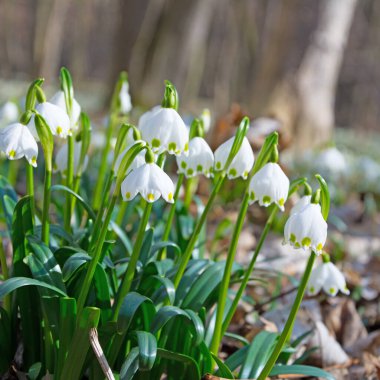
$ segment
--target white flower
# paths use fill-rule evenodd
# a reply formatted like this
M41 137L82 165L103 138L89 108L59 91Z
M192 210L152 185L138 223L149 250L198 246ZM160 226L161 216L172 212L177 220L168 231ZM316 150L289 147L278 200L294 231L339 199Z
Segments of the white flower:
M145 158L146 152L142 149L137 155L131 164L128 169L128 172L132 170L136 169L146 163ZM122 160L126 154L133 145L142 140L136 140L138 141L131 140L131 142L127 144L127 146L119 155L116 160L114 170L115 173L119 171L120 165Z
M178 172L184 174L189 178L197 175L198 174L203 174L207 177L211 176L214 163L214 156L212 150L204 139L200 137L195 137L190 140L189 145L189 151L188 156L183 155L176 157L178 168Z
M254 161L254 155L251 147L246 137L244 137L243 142L238 152L227 169L227 174L229 179L233 179L240 176L245 179L247 178L249 173L252 168ZM233 144L235 137L232 137L217 148L215 152L215 170L219 171L223 169L225 165Z
M344 174L347 170L347 163L344 155L335 147L331 147L322 151L316 158L316 165L319 171L326 174L331 176L340 175Z
M258 201L261 206L268 206L273 203L276 203L283 212L284 210L284 204L287 199L289 190L289 180L277 163L266 163L252 178L249 187L250 204Z
M121 87L119 95L120 105L120 109L121 113L126 114L130 112L132 108L132 104L131 99L129 92L129 85L127 82L123 82L122 86Z
M58 151L55 160L56 169L62 173L62 174L66 175L68 159L68 145L66 142ZM77 174L79 167L81 150L82 146L82 142L78 142L74 141L74 174ZM82 172L86 169L88 162L88 157L86 155L83 163Z
M209 109L205 109L202 111L201 118L201 119L203 123L204 132L206 133L210 130L211 122L211 115Z
M174 186L172 181L170 178L159 166L154 163L146 163L132 171L124 180L121 186L122 195L124 200L129 201L133 199L138 193L148 202L150 203L158 200L161 195L166 202L173 203Z
M26 125L19 123L13 123L0 130L0 150L4 152L10 160L20 159L25 156L25 157L32 166L37 167L38 146L34 138L29 130Z
M142 139L150 145L154 153L158 153L159 154L167 150L171 154L179 155L183 153L187 154L188 151L189 135L188 129L177 111L171 108L164 108L160 106L156 106L151 110L142 115L139 121L138 127L141 131Z
M17 106L14 102L10 101L8 101L1 107L0 112L0 121L3 123L11 123L17 121L17 120L19 116L19 110Z
M314 269L311 274L307 288L308 295L314 295L318 293L322 288L329 295L334 296L340 291L343 293L348 295L350 293L347 287L346 282L344 276L340 270L331 262L327 262L321 264Z
M294 205L290 211L290 216L294 215L294 214L299 212L306 206L311 203L311 195L305 195L299 199L297 203Z
M284 236L285 234L285 243L289 243L296 248L302 248L305 250L310 249L314 250L317 254L321 253L327 237L327 224L322 215L320 205L311 203L297 213L291 215L285 225Z
M70 120L71 122L71 126L72 126L74 130L79 120L81 111L81 107L80 105L75 98L73 98L72 107L72 111ZM64 93L63 91L57 91L50 100L49 102L59 107L64 111L66 112L66 105Z
M70 126L70 121L68 116L66 112L59 107L51 103L47 102L44 102L36 105L35 110L43 117L50 128L53 135L56 135L60 137L65 138L71 133ZM28 126L30 130L34 137L38 140L38 134L36 129L33 115L29 121Z

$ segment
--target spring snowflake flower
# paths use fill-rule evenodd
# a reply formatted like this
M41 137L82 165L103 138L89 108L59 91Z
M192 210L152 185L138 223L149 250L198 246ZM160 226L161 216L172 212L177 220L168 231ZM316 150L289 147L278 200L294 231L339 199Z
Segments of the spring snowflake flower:
M344 276L340 270L331 262L323 262L312 271L307 288L308 295L316 295L322 288L328 295L335 296L340 291L347 295L350 293L347 287L346 282Z
M214 164L214 157L213 153L211 149L205 140L201 137L195 137L190 140L189 145L189 151L188 156L183 155L176 157L178 168L178 172L185 174L187 178L193 177L199 174L203 174L207 177L211 177Z
M122 196L124 200L129 201L133 199L139 192L147 202L151 203L154 202L160 198L160 195L167 203L173 203L174 185L170 178L159 166L154 163L146 163L129 173L121 185Z
M284 233L285 237L284 242L289 243L296 248L303 248L304 250L313 249L317 254L321 254L327 237L327 224L322 215L320 205L316 204L310 203L298 212L289 217L289 218L285 225Z
M129 93L129 86L128 82L123 82L123 83L120 90L119 96L120 106L120 110L122 114L127 114L131 111L132 107L131 97Z
M56 135L62 138L65 138L69 135L71 135L70 120L66 112L58 106L53 104L49 102L44 102L36 105L35 109L45 120L51 131L53 135ZM38 134L36 129L33 115L29 121L28 126L33 136L38 140Z
M316 158L316 165L318 170L325 174L329 176L337 176L345 174L348 168L347 162L345 157L336 147L332 147L322 151Z
M17 103L15 103L11 101L6 101L8 102L4 103L0 110L0 121L3 125L7 123L11 123L16 121L19 117L19 110L16 104Z
M30 164L35 167L37 166L38 147L34 138L29 130L26 125L19 123L13 123L0 130L0 150L4 152L8 158L8 159L13 160L19 159L25 156L25 157Z
M311 195L303 195L292 208L290 211L290 216L291 216L301 211L303 208L311 203Z
M75 129L79 120L81 111L81 107L80 105L74 97L72 104L72 112L70 120L72 127ZM50 100L49 102L59 107L65 112L66 112L66 105L64 93L63 91L57 91Z
M247 138L244 136L243 142L238 152L227 169L227 174L229 179L233 179L240 176L245 179L247 178L249 173L252 168L254 161L254 155L251 147ZM215 170L218 171L223 170L226 163L232 147L235 137L232 137L217 148L215 152Z
M206 133L210 130L211 124L211 115L209 109L207 109L207 108L203 110L201 115L201 119L203 123L203 128L205 133Z
M144 164L145 164L145 153L144 151L140 151L135 158L131 164L128 169L128 172L132 170L136 169ZM119 155L116 160L114 170L116 174L119 170L121 162L124 157L129 150L135 143L139 142L139 140L136 141L132 140L131 141L127 146Z
M153 152L159 154L166 151L177 156L183 154L188 154L189 132L184 122L176 110L172 108L165 108L160 106L156 106L151 110L142 115L139 121L138 127L141 133L142 139L148 143L151 147Z
M58 151L55 160L56 169L64 175L66 175L68 158L68 144L64 144ZM78 142L74 141L74 174L77 174L79 167L81 150L82 146L82 142ZM88 164L88 156L85 157L83 164L82 171L85 170Z
M273 203L277 204L280 209L284 212L284 205L288 195L289 187L289 180L277 163L272 163L270 162L263 166L252 178L249 187L250 204L258 201L261 206L268 206Z

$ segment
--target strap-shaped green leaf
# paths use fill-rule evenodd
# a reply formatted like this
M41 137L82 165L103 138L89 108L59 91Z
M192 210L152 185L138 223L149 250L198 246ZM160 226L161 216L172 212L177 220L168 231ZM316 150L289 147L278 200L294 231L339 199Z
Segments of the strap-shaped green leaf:
M151 370L155 362L157 354L157 342L156 337L152 334L148 332L144 331L135 331L133 334L137 340L139 352L139 370L143 371L147 371Z
M336 380L333 376L325 371L319 368L314 367L305 365L275 365L271 371L270 376L285 375L301 375L327 379L328 380Z

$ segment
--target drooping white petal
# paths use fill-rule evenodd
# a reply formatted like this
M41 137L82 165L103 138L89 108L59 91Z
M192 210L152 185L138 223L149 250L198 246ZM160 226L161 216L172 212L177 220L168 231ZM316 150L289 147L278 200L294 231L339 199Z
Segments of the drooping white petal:
M120 105L120 110L123 114L127 114L131 111L132 107L131 97L129 93L129 86L127 82L123 82L122 86L121 87L119 95Z
M74 97L72 104L72 111L70 120L72 128L73 129L75 130L77 126L79 119L81 111L81 107L80 105ZM64 93L63 91L57 91L50 100L49 102L59 107L65 112L67 111Z
M123 199L128 201L133 199L138 193L148 202L154 202L161 196L166 202L173 203L174 186L169 176L158 166L154 163L146 163L129 173L123 182L121 188Z
M327 224L322 215L320 206L320 204L310 204L305 206L301 211L290 216L285 225L284 234L285 242L289 243L296 248L302 248L306 250L312 249L318 254L322 253L322 250L327 238Z
M182 155L176 157L178 168L178 172L185 174L185 176L189 178L203 173L206 177L210 177L214 164L214 156L212 150L204 139L200 137L195 137L189 141L189 151L188 156Z
M331 262L324 262L315 268L311 274L308 286L308 293L312 295L316 294L323 288L325 293L331 296L335 296L340 291L345 294L349 294L350 293L346 285L346 282L343 273Z
M299 212L306 206L311 203L311 195L306 195L302 197L298 201L292 208L290 212L290 215L292 215Z
M188 130L179 114L173 108L164 108L157 106L140 117L138 126L141 132L142 138L144 140L152 147L153 152L159 154L167 150L171 154L179 155L183 153L187 154L189 141Z
M289 180L278 164L274 163L267 163L252 177L249 188L250 200L250 204L258 201L261 206L268 206L273 203L276 203L283 212L284 210L284 205L288 195L289 187Z
M66 138L71 133L70 124L70 120L66 112L59 107L53 104L48 102L44 102L36 105L35 109L45 120L49 127L53 135L56 135L62 138ZM33 136L38 140L38 134L36 129L33 115L29 121L28 126Z
M254 155L251 147L246 137L244 137L243 142L238 152L227 169L227 174L229 179L233 179L241 176L242 178L246 179L249 173L252 168L254 161ZM232 137L217 148L215 152L215 170L218 171L223 170L226 163L232 147L235 137Z
M57 170L61 172L65 176L67 171L68 155L68 144L66 143L60 147L55 158L55 163ZM80 157L82 146L82 142L78 142L74 141L74 174L77 174L78 172L80 161ZM88 163L88 157L86 155L83 164L82 171L86 170Z
M0 150L6 154L8 158L12 160L21 158L25 156L28 161L31 165L35 166L37 165L38 147L36 142L34 138L26 126L20 123L13 123L4 128L0 132Z

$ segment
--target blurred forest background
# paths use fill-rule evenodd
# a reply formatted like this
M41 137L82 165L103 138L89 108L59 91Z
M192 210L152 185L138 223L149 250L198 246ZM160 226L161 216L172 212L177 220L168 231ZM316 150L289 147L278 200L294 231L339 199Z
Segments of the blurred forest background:
M209 107L216 118L229 113L232 104L253 117L272 115L280 119L290 131L298 131L302 143L302 130L308 130L308 140L314 143L322 143L330 138L335 125L359 131L375 131L380 125L380 1L376 0L233 0L0 0L0 102L10 95L16 96L25 93L25 85L16 86L37 76L44 76L48 84L57 85L59 68L63 65L69 68L74 78L78 98L83 104L100 105L105 109L112 86L120 71L126 69L129 74L133 102L145 108L156 104L161 97L164 79L169 79L178 87L182 111L199 113L203 107Z

